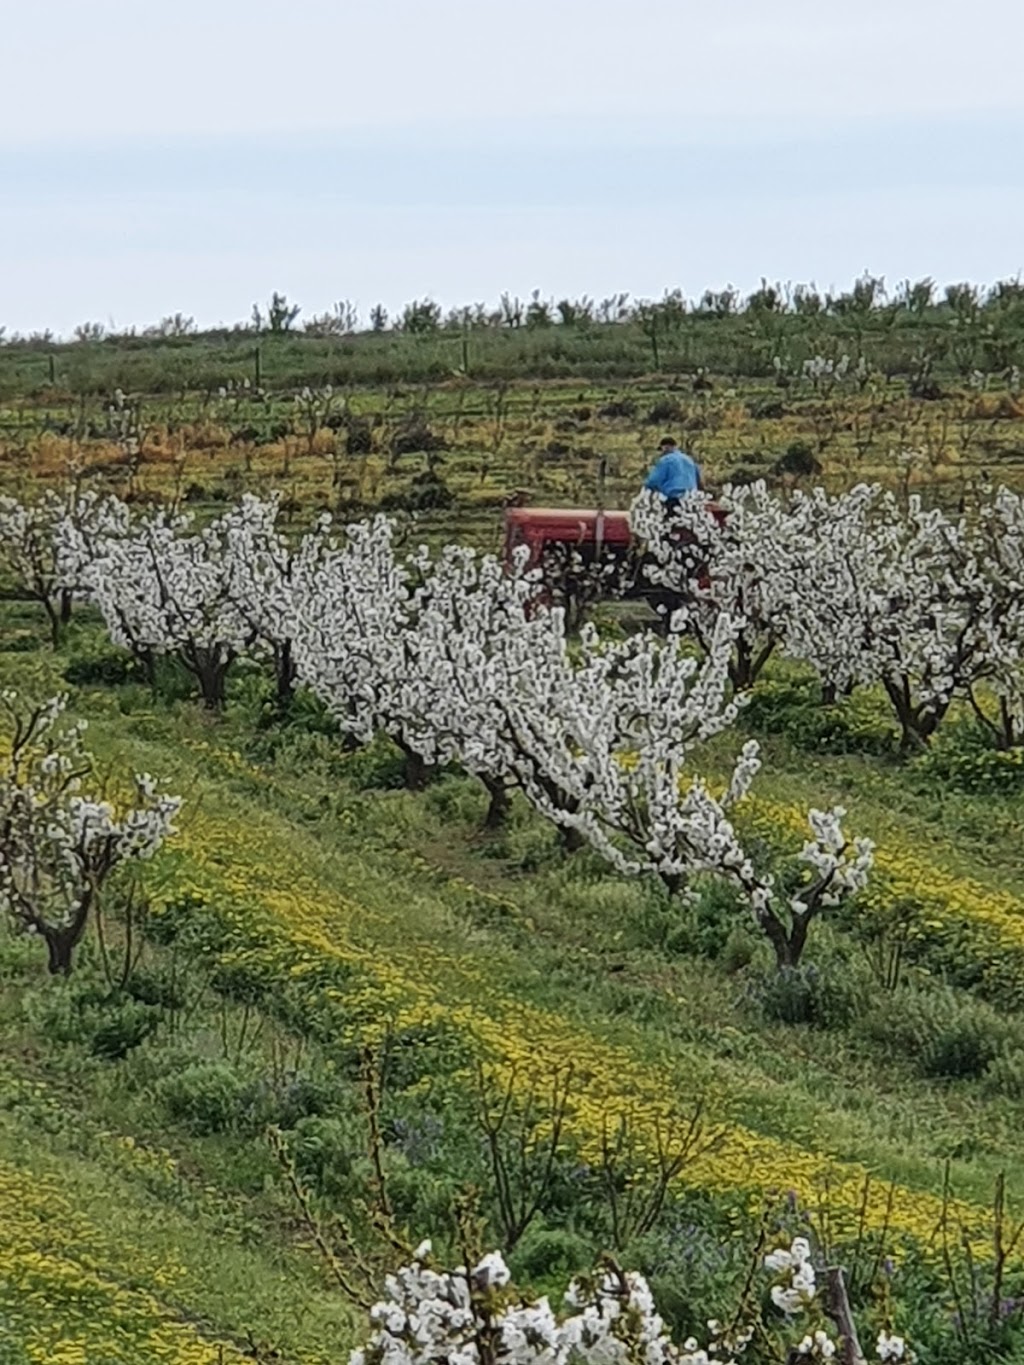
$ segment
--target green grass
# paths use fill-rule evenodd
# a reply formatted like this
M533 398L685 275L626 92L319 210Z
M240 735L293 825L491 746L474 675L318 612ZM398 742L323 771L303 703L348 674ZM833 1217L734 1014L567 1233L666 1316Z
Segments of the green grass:
M947 1166L958 1197L984 1208L1002 1171L1015 1206L1024 1203L1020 1137L1024 1102L978 1079L939 1081L921 1076L913 1057L870 1036L856 1020L825 1030L766 1021L750 994L768 957L751 932L737 928L739 953L702 956L695 948L707 926L671 904L657 887L611 876L589 855L565 860L549 830L519 806L506 835L482 836L483 796L470 779L450 774L421 795L373 787L374 755L342 755L330 739L301 732L256 732L250 687L238 685L225 719L213 721L187 702L165 703L138 686L84 689L74 696L102 772L151 771L187 798L182 839L154 868L153 895L171 899L184 884L207 887L214 910L239 926L229 958L258 961L277 906L294 893L319 927L303 951L348 971L349 991L363 998L368 981L397 982L395 999L380 1007L401 1017L405 990L469 1031L491 1024L518 1046L543 1030L538 1066L562 1066L579 1050L613 1059L621 1086L673 1087L682 1113L701 1100L710 1124L737 1127L782 1151L805 1152L938 1200ZM182 1066L182 1053L265 1072L281 1049L321 1067L330 1054L274 1018L243 1048L241 1008L206 992L179 1038L160 1032L120 1062L103 1061L53 1026L64 985L46 980L33 944L2 940L0 1016L0 1165L60 1191L89 1232L80 1245L56 1244L72 1273L84 1250L117 1285L154 1293L167 1317L216 1342L268 1342L291 1363L337 1359L356 1340L358 1315L331 1284L258 1133L235 1131L202 1136L170 1113L160 1097L163 1071ZM1019 890L1018 800L970 797L910 778L896 760L807 754L777 736L768 740L761 791L794 806L842 801L851 831L903 841L926 853L937 868L1000 890ZM94 626L79 624L64 652L0 650L0 682L56 688L69 655L96 647ZM854 944L838 931L819 924L809 954L825 970L854 982L860 1016L874 1009L871 980ZM323 1020L342 1033L367 1017L314 987L301 999L324 1004ZM31 610L13 602L4 605L5 641L33 640L38 624ZM95 941L81 953L81 977L98 972ZM719 773L735 736L704 758ZM169 1289L146 1267L175 1266ZM152 946L145 960L159 968L169 950ZM721 916L711 916L709 932L722 936Z

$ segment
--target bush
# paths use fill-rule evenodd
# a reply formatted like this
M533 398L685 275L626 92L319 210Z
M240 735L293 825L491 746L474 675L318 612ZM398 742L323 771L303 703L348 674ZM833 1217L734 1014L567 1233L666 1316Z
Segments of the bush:
M913 761L913 768L929 781L939 781L956 790L972 794L1013 796L1024 792L1024 748L1000 749L996 747L994 737L974 720L951 723L940 729L927 751Z
M747 407L748 414L754 420L775 420L783 418L786 414L786 408L783 400L773 397L767 397L751 401Z
M593 1257L593 1250L584 1239L569 1229L551 1228L538 1223L530 1227L510 1258L510 1267L514 1276L520 1281L524 1281L540 1293L552 1293L587 1268Z
M789 445L786 451L774 464L772 472L782 475L786 474L801 477L811 477L821 474L822 467L811 446L805 441L795 441Z
M406 784L406 759L401 750L386 736L382 733L347 757L345 765L347 773L358 790L402 790Z
M64 669L64 680L74 686L115 686L127 683L145 680L143 667L131 654L120 650L109 650L98 654L72 659Z
M615 399L602 406L599 410L598 416L607 419L631 419L635 417L636 411L636 404L631 399Z
M870 696L860 691L829 704L822 703L815 681L760 679L750 693L742 715L744 724L757 733L781 735L800 748L833 754L862 753L886 755L896 751L899 736L886 711L875 705Z
M65 1045L77 1043L94 1056L107 1060L119 1060L136 1048L156 1031L160 1022L160 1011L126 993L112 991L104 984L82 977L72 982L54 985L27 1001L27 1011L36 1029L49 1040Z
M732 886L723 879L707 880L700 886L696 902L691 906L681 907L673 901L670 912L675 923L665 938L664 945L667 951L717 959L722 955L744 912L738 895Z
M382 511L398 511L419 512L431 510L443 510L455 505L455 495L445 482L432 473L426 472L414 478L408 489L386 493L380 500L380 506Z
M165 1077L158 1087L158 1093L170 1116L183 1124L195 1135L200 1136L230 1131L252 1131L252 1084L226 1061L205 1060L192 1063L180 1071Z
M860 1001L859 986L845 967L838 964L824 969L812 963L804 963L799 966L768 971L754 978L747 986L746 997L767 1021L826 1029L847 1027L858 1012Z
M288 1136L288 1148L299 1178L317 1193L329 1199L337 1200L347 1195L351 1184L356 1155L360 1150L360 1139L341 1118L311 1115L299 1119Z
M1024 1099L1024 1047L1016 1046L1009 1046L995 1057L989 1065L985 1073L985 1087L992 1092L1017 1101Z
M118 996L96 1022L89 1039L89 1050L95 1056L108 1060L119 1060L138 1047L157 1030L160 1018L159 1012L151 1006L126 996Z
M391 453L396 456L405 454L442 452L449 450L449 443L443 436L435 432L425 423L413 423L394 436L391 445Z
M983 1076L1012 1039L1013 1029L993 1007L981 1001L960 995L946 987L925 991L909 987L876 997L871 1010L865 1013L860 1024L862 1034L884 1049L902 1056L924 1077L942 1079L965 1079Z
M655 425L679 421L683 414L679 402L673 399L663 399L654 403L642 420L647 425Z

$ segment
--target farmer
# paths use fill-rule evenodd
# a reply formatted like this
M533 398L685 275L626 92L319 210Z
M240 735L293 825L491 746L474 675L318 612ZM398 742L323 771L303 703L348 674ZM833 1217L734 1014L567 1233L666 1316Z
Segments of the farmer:
M645 482L645 488L659 494L664 501L667 512L678 508L681 497L689 493L702 490L703 484L699 466L693 458L680 450L677 442L674 438L666 436L659 441L660 455Z

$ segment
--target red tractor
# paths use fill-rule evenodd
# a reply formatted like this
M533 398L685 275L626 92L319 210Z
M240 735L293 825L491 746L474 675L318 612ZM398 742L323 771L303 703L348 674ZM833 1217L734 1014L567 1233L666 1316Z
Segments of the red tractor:
M565 508L539 508L517 505L505 509L504 562L510 568L515 551L521 546L529 547L527 568L541 568L545 584L545 597L562 605L571 624L577 624L591 602L604 595L646 599L655 609L671 607L672 594L652 584L644 573L643 547L634 542L627 511ZM694 542L692 534L681 527L678 536L681 545ZM712 509L717 521L724 521L724 515L717 507Z

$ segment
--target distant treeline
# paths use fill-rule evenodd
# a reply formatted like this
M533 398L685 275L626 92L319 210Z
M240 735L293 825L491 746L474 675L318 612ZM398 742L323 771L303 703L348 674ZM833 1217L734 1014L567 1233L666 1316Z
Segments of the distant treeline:
M881 375L905 378L920 391L936 376L1011 375L1024 364L1024 281L1005 279L988 288L961 282L939 289L933 280L906 281L890 293L881 279L865 274L847 292L832 294L808 286L767 283L746 297L730 287L689 300L677 289L656 300L631 301L625 293L604 298L544 299L537 290L526 300L505 293L495 309L479 303L445 312L431 299L413 300L393 319L380 304L363 320L348 300L303 320L300 307L277 292L244 323L200 332L192 318L175 313L152 327L110 333L97 323L83 323L66 342L48 333L6 336L0 327L0 397L40 399L56 390L85 395L107 394L117 387L139 393L215 390L231 381L286 388L305 384L347 386L436 382L461 376L487 381L519 379L625 379L644 375L711 374L723 378L772 380L783 386L813 356L863 358Z

